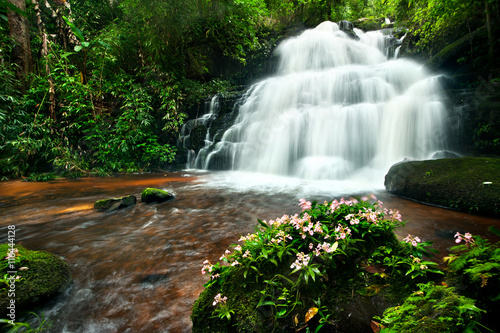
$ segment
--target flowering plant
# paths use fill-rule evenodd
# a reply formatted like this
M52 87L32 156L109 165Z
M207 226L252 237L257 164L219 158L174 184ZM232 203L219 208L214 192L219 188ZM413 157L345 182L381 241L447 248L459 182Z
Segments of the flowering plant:
M359 199L351 198L321 203L299 200L299 206L302 210L300 214L284 215L273 220L265 221L259 220L255 233L240 237L238 244L232 245L232 251L226 250L215 265L207 260L203 262L202 273L211 276L204 286L218 302L214 314L221 318L234 319L234 314L238 316L240 304L230 286L235 284L246 290L255 290L253 306L260 311L270 311L276 320L295 314L294 324L298 325L306 323L298 319L298 313L305 313L318 302L329 304L323 289L326 282L338 279L347 279L362 289L368 287L363 280L377 279L376 274L367 273L368 269L355 258L364 257L372 264L383 264L385 258L391 255L409 255L410 251L396 239L393 229L404 224L398 211L384 208L382 202L373 196ZM321 325L333 324L334 316L325 312L328 307L323 307ZM343 273L353 268L367 278L353 280ZM382 246L391 251L373 255ZM381 287L371 288L376 293L389 284L381 284ZM216 299L220 294L225 294L227 298ZM424 253L421 247L418 253ZM381 278L388 278L387 274Z

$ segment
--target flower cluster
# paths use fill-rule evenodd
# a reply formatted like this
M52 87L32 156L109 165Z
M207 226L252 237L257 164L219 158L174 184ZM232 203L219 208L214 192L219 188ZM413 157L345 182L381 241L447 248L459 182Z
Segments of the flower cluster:
M341 239L345 239L347 236L351 234L351 229L350 231L349 227L344 227L343 225L339 224L338 225L335 230L335 231L337 234L336 238L337 240Z
M246 277L250 269L255 270L259 268L254 262L262 258L276 256L275 261L281 261L284 253L290 254L289 247L294 246L298 251L297 258L290 267L296 271L308 266L315 256L319 257L335 252L339 247L344 248L351 237L356 237L367 229L376 228L382 223L401 221L401 216L398 211L389 210L382 207L383 203L373 195L368 196L361 198L361 202L353 198L336 200L319 205L313 204L305 199L299 199L299 205L304 212L293 215L287 215L268 221L259 221L260 226L255 233L240 237L241 245L234 245L234 254L228 250L218 259L225 263L225 268L218 263L214 266L207 261L203 263L202 274L211 273L213 279L218 276L222 276L226 270L236 268L241 269ZM408 235L407 239L414 245L421 240ZM332 242L328 241L334 238Z
M206 259L203 263L204 266L203 267L201 270L201 272L203 275L207 273L211 273L213 269L213 265L207 260Z
M214 307L219 303L226 303L227 299L227 297L226 296L222 297L222 296L220 293L218 294L214 297L213 305Z
M338 209L343 205L352 206L358 203L358 202L359 201L354 198L349 199L351 200L346 200L346 199L342 197L340 201L336 200L335 198L330 205L330 211L326 213L328 213L329 214L334 212Z
M292 264L290 268L294 269L300 269L305 266L307 266L310 260L311 260L310 256L301 252L302 253L297 253L297 257L296 261Z
M421 242L420 238L415 236L414 238L413 236L409 234L402 240L406 242L406 243L410 243L415 247L417 247L417 244Z
M246 241L250 242L253 241L257 239L257 235L255 234L249 234L246 236L241 236L239 240L237 241L242 242L248 242Z
M460 243L463 239L464 240L466 244L474 244L474 239L473 239L471 234L469 233L461 234L458 232L457 232L454 237L456 238L455 241L456 243Z
M360 220L359 221L359 216L358 216L354 214L347 214L349 215L345 216L345 220L349 221L351 225L359 224Z
M321 251L323 251L327 253L331 253L335 251L338 245L338 243L336 243L333 245L330 244L326 242L322 243L324 244L318 244L315 250L315 254L318 256L322 255L321 254Z
M300 199L299 201L299 205L302 209L303 211L309 209L313 208L312 207L312 205L310 201L306 201L305 199Z
M227 260L228 258L228 254L229 256L230 252L229 250L226 250L224 254L218 259L221 260Z

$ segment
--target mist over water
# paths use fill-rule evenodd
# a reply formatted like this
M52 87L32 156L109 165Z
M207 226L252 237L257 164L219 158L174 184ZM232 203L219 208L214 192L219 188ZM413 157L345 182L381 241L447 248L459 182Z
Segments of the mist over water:
M211 164L210 159L224 157L234 170L248 173L245 178L254 178L250 174L272 175L310 181L331 181L346 188L359 189L382 188L384 176L391 165L406 158L417 159L428 159L436 151L447 149L447 112L437 78L426 71L421 64L407 59L395 59L389 56L387 38L380 31L364 33L358 29L354 29L360 40L351 39L333 22L324 22L314 29L306 30L301 35L283 41L275 51L279 58L276 74L253 85L243 98L236 121L232 127L224 133L222 141L218 143L214 151L205 158L205 168Z

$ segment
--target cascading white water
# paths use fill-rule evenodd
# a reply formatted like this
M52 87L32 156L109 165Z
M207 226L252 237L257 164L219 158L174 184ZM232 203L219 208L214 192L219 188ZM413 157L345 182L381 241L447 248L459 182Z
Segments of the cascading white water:
M324 22L314 29L308 30L297 37L286 40L276 50L279 61L276 75L255 84L246 94L235 123L224 135L222 140L208 157L207 166L212 156L223 155L234 161L233 169L316 180L335 180L354 179L362 174L369 181L374 177L382 178L373 181L380 183L391 165L405 158L428 159L432 153L446 148L446 111L437 79L416 62L400 59L388 59L383 34L379 32L364 33L355 28L359 41L351 39L332 22Z
M206 113L195 119L191 119L184 124L181 129L177 145L187 149L187 161L186 166L188 169L195 168L204 168L203 162L208 152L208 149L212 144L210 133L207 129L204 140L206 145L197 153L192 149L189 149L190 142L191 138L190 139L191 130L197 126L206 126L217 117L220 107L219 100L219 96L215 95L208 101L206 101L205 109Z

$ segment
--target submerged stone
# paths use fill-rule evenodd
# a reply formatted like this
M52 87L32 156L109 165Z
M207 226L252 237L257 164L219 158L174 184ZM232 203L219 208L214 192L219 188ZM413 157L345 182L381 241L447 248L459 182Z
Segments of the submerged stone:
M142 191L141 198L142 202L149 203L161 203L167 201L169 201L175 199L175 196L164 190L162 190L154 188L148 188Z
M124 208L131 206L135 204L137 200L135 196L131 195L127 196L124 196L124 197L104 199L96 201L94 205L94 208L100 211L112 211Z

